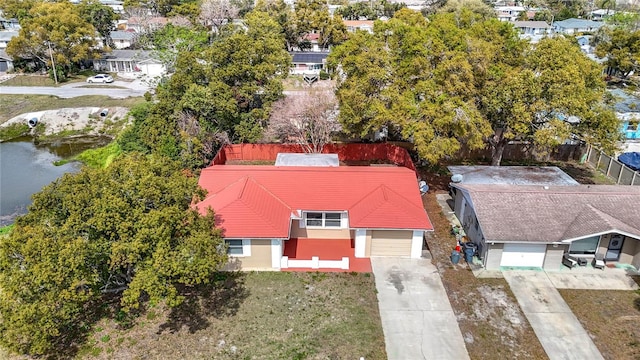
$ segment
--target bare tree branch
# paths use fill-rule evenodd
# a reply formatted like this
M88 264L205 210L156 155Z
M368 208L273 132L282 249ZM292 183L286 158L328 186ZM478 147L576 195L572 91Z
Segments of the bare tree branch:
M266 135L269 140L275 140L287 143L301 144L305 151L309 153L320 153L325 145L331 141L331 136L341 128L337 120L337 105L336 98L331 90L323 91L315 91L301 92L295 95L290 95L274 104Z

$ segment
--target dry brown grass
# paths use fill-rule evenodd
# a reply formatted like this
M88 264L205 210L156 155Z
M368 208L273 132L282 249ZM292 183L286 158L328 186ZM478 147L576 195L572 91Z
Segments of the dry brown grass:
M631 291L573 290L567 289L558 289L560 293L587 332L590 334L595 344L605 359L615 360L622 359L640 359L640 327L640 296L637 292Z
M190 300L178 309L168 310L162 307L151 308L137 320L132 327L125 329L114 320L103 320L97 324L87 343L77 354L77 358L117 359L345 359L357 359L362 356L368 360L385 359L386 355L373 278L372 274L259 272L240 274L221 289Z
M453 265L449 258L455 244L455 239L450 232L451 228L436 199L435 193L429 193L424 198L424 204L436 231L428 240L428 244L455 313L471 359L547 359L546 354L518 304L506 281L502 279L477 279L466 265Z

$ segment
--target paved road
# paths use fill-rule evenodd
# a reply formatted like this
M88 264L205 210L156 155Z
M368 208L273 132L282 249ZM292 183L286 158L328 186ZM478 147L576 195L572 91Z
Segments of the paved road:
M371 261L374 274L387 354L389 360L416 360L425 359L464 360L469 358L462 335L438 272L428 259L377 258L373 257Z
M561 296L545 272L539 271L504 271L503 274L542 345L550 360L579 360L583 359L596 360L603 359L602 355Z
M82 88L60 87L35 87L27 86L0 86L0 95L13 94L25 94L36 95L40 94L45 95L52 95L64 98L70 98L89 95L101 95L108 96L112 98L122 98L144 96L145 91L141 90L106 88Z

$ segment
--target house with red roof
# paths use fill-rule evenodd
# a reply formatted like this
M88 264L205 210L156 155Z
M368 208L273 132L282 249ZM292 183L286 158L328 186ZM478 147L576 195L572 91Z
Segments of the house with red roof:
M321 166L213 165L203 170L198 184L208 192L207 198L194 205L203 215L209 207L214 210L218 227L222 229L232 264L244 270L277 270L371 271L369 256L390 256L418 258L422 255L425 231L432 231L433 227L423 206L415 171L406 167L386 166Z

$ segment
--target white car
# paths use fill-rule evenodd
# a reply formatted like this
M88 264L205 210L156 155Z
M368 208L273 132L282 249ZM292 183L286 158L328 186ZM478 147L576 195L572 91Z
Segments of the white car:
M90 77L85 80L89 83L110 83L114 81L112 77L110 75L104 74L99 74Z

